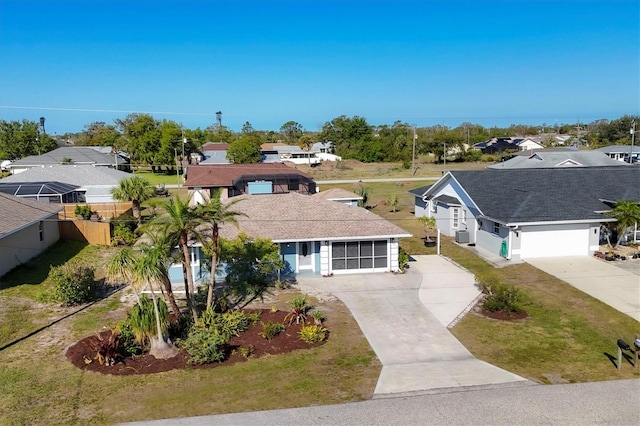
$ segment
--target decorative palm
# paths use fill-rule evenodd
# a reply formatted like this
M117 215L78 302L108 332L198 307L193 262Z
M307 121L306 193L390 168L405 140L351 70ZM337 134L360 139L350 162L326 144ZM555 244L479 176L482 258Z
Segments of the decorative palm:
M147 180L139 176L135 175L131 177L120 181L118 186L112 189L111 193L116 200L123 202L132 201L132 206L133 215L140 224L141 217L141 203L153 197L154 193L154 188Z
M614 218L617 222L618 239L615 245L619 245L628 228L640 222L640 206L637 201L625 200L616 201L615 207L611 210L605 213L608 216ZM610 241L608 245L611 245Z
M210 279L207 298L207 308L213 305L215 282L215 273L219 256L219 225L226 223L230 223L237 227L238 225L236 217L241 216L247 216L242 213L232 210L232 207L240 200L233 200L223 204L218 191L214 192L207 203L198 205L196 209L196 214L211 226L211 246L212 250Z
M306 151L307 151L308 156L309 166L311 166L310 154L310 150L313 146L313 141L311 137L307 135L303 135L299 140L298 144L300 148Z
M198 316L193 299L193 295L195 291L194 280L191 265L191 258L189 246L189 241L190 237L201 239L202 237L197 227L203 223L202 218L197 215L194 209L189 206L187 201L183 201L177 195L173 199L160 203L160 207L166 212L156 217L148 224L151 229L156 229L167 235L168 240L177 245L181 251L181 255L180 259L183 266L183 270L187 303L192 314L194 321L197 321Z

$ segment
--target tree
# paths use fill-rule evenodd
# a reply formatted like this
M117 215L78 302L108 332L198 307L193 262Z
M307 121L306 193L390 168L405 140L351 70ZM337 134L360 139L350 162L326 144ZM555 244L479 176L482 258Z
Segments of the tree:
M273 281L274 275L285 266L280 254L278 246L268 239L252 239L241 233L235 240L221 240L221 257L227 266L225 296L235 298L232 302L236 306L242 304L244 306L257 298L261 298L268 287Z
M241 138L231 143L227 152L227 157L233 164L252 164L259 163L261 159L261 148L260 137L254 134L241 136Z
M0 158L4 159L15 160L31 155L41 155L57 147L56 142L46 134L39 132L39 123L24 119L21 121L12 121L0 120Z
M249 123L248 121L243 124L241 131L242 134L250 134L255 132L254 128L253 127L250 122Z
M627 200L621 200L616 202L615 207L604 214L613 218L617 221L616 230L618 234L618 238L614 246L619 245L628 228L637 224L640 220L640 206L637 201ZM611 243L609 240L609 244L611 247Z
M121 134L123 135L122 140L123 149L127 151L133 164L134 163L155 165L155 154L159 152L160 144L161 132L159 128L160 123L148 114L141 114L133 113L122 119L116 119L115 122Z
M80 134L75 143L75 145L86 146L106 146L117 147L120 139L122 135L118 131L115 125L108 125L104 122L99 121L97 122L93 122L84 126L84 130Z
M154 196L154 188L147 180L139 176L134 175L132 177L121 180L118 186L112 189L111 193L116 200L123 202L131 201L132 203L133 216L137 219L139 224L141 221L141 203Z
M342 115L324 124L321 132L318 137L318 140L333 142L335 153L345 158L351 158L361 160L363 157L363 149L373 140L373 128L367 123L365 118L355 116L351 118Z
M311 162L310 151L313 146L314 143L312 138L308 135L304 135L299 139L298 143L299 147L307 152L309 162L309 166L311 166Z
M232 200L225 203L222 202L219 192L215 191L211 196L207 203L196 206L196 214L211 226L210 248L211 252L211 268L207 299L207 308L212 307L214 303L215 275L219 257L219 226L226 223L232 224L237 227L237 217L245 214L233 210L232 207L240 200Z
M358 199L357 203L359 207L366 208L367 206L368 201L370 197L370 188L363 185L358 185L355 189L356 194L363 198L359 200Z
M197 215L194 209L190 207L188 201L183 201L177 195L173 199L160 203L160 207L166 212L164 214L157 216L151 220L148 225L152 230L156 228L162 232L168 235L169 241L178 245L181 254L180 258L183 268L183 273L187 303L195 322L199 319L193 299L193 295L195 291L194 279L191 265L190 240L192 238L202 239L198 228L204 221Z
M130 283L134 289L140 309L144 309L144 302L138 295L148 287L152 296L156 328L155 338L150 338L150 352L154 357L162 359L170 358L176 355L178 351L173 345L169 343L166 334L166 327L163 327L154 286L160 285L163 279L168 279L168 272L166 259L160 248L147 245L140 247L136 250L126 247L110 260L107 267L107 272L110 279L121 279Z
M302 125L294 121L288 121L281 126L280 130L286 143L291 145L296 144L299 138L303 135L304 131Z

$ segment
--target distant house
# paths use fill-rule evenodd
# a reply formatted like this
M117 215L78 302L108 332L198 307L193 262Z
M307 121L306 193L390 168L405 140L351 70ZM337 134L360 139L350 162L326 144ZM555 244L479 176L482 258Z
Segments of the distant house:
M57 218L58 212L62 210L62 205L44 204L39 202L10 195L0 192L0 277L19 265L40 254L57 241L60 237Z
M612 145L593 150L596 151L602 152L611 158L618 161L623 161L629 163L629 158L631 158L633 163L640 161L640 146L622 145Z
M531 138L496 137L483 142L477 143L473 145L473 150L479 150L484 154L494 154L512 150L519 151L532 150L545 148L542 144L537 142Z
M228 143L218 142L219 143L211 142L207 142L201 147L202 157L199 158L197 162L199 164L228 164L230 163L227 157L227 152L230 146Z
M90 147L60 147L44 154L25 157L15 161L8 166L12 174L18 174L32 168L42 167L46 167L54 165L90 165L96 167L101 167L119 169L128 167L128 159L116 154L106 154Z
M220 228L220 237L233 240L241 232L253 238L267 238L277 244L286 266L281 275L300 274L311 274L327 276L334 274L389 272L398 271L399 239L412 236L401 228L366 209L303 194L291 192L278 194L240 195L232 209L243 214L237 217L238 227L224 223ZM206 282L207 274L201 249L197 243L192 247L193 271L195 279ZM179 263L169 268L172 282L183 283L182 267Z
M282 143L266 143L261 146L261 161L264 163L275 163L290 162L294 164L306 164L317 165L322 161L311 148L308 152L295 145L289 145Z
M32 183L47 183L52 184L56 182L77 186L78 201L90 203L109 203L115 201L111 194L111 190L118 185L121 180L131 177L133 175L112 168L89 165L50 165L52 166L30 168L16 175L9 176L0 180L1 184Z
M595 151L582 151L562 149L563 150L547 150L543 149L518 153L509 159L490 166L487 168L496 169L502 169L545 168L568 167L589 167L618 166L628 166L628 164L613 159L601 152Z
M331 189L313 194L314 197L323 199L342 203L353 206L358 206L358 202L362 200L363 197L352 192L344 189L338 188L331 188Z
M311 177L295 169L284 164L274 163L270 164L261 163L257 164L225 164L188 166L184 186L188 187L191 205L201 203L209 199L214 191L219 191L222 199L234 197L244 194L272 194L294 192L298 192L306 195L316 193L315 183Z
M457 242L472 244L491 253L515 260L542 257L583 256L591 254L599 248L601 224L615 221L604 214L617 200L631 200L640 202L640 167L572 167L511 169L503 170L488 169L476 171L450 171L434 184L410 191L416 198L415 216L435 217L439 231L446 235L455 236Z

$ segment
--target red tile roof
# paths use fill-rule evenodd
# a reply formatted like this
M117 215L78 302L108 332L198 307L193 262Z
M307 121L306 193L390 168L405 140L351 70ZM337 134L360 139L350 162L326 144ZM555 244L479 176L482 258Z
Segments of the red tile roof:
M187 170L187 177L184 185L191 188L196 187L225 187L233 185L233 181L242 176L249 176L264 177L276 175L298 175L312 180L312 177L303 173L292 167L279 163L260 163L256 164L225 164L205 165L189 166Z

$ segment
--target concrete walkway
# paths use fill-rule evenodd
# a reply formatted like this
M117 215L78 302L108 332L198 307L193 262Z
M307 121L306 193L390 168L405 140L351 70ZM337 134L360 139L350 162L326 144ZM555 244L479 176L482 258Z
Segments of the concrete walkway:
M447 330L446 326L468 307L480 293L475 289L473 276L440 256L417 256L407 272L401 275L383 274L338 275L330 278L310 277L298 277L303 291L308 286L332 293L344 302L350 310L383 366L375 391L376 396L436 389L511 383L530 383L523 378L477 359Z
M532 259L527 260L531 265L560 279L580 290L626 314L640 322L640 276L631 269L627 270L598 259L586 256L578 256L576 257L546 258ZM634 259L627 262L635 262Z

